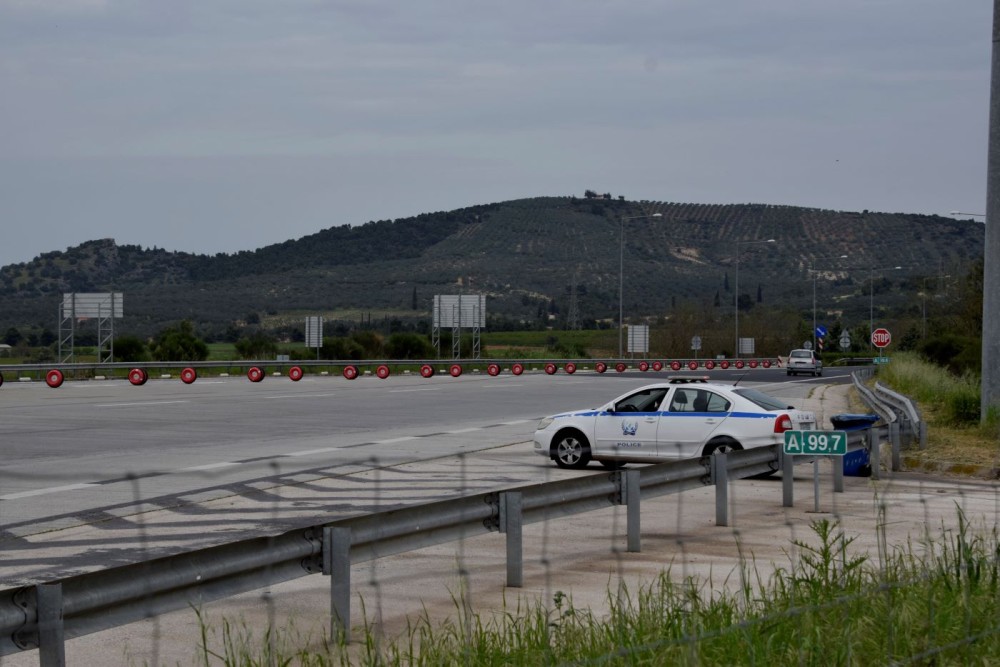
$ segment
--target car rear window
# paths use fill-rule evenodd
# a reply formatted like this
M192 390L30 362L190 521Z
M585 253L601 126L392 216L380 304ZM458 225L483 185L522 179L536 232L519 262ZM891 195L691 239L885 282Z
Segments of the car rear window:
M790 356L797 358L811 358L813 354L809 351L801 350L792 351Z
M734 389L734 393L742 397L767 410L783 410L789 408L788 404L778 399L757 390L749 388Z

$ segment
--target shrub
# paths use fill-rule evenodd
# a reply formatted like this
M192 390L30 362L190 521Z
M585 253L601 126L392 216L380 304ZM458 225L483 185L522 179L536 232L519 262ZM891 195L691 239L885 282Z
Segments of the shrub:
M257 332L238 340L234 345L236 351L242 359L269 359L275 356L277 352L277 346L274 340L269 336L261 332Z
M384 348L387 357L393 359L427 359L436 357L436 351L426 337L411 333L395 333L390 336L386 342Z
M209 351L206 343L194 335L192 324L188 321L182 321L177 327L167 328L160 332L154 341L151 352L154 359L162 361L203 361L208 357Z
M137 337L133 336L122 336L114 340L114 360L124 362L141 362L149 360L149 352L145 343Z

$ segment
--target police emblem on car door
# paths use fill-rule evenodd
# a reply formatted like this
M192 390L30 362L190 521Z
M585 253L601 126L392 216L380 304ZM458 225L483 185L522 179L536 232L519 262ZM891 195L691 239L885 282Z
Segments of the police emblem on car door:
M609 406L598 415L595 428L596 453L605 456L617 456L631 458L654 458L656 454L656 437L659 418L659 406L667 392L665 388L648 388L631 394Z

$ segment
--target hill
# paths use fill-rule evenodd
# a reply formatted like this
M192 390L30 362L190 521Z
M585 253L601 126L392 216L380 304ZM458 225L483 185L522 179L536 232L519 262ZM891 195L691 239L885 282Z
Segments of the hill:
M126 315L115 330L146 337L170 323L189 318L206 338L221 338L254 320L301 329L304 315L324 314L349 326L363 316L417 323L425 330L434 294L485 293L493 327L542 322L558 327L618 321L619 234L624 221L624 308L627 319L667 318L684 307L732 314L739 246L740 309L760 304L805 312L811 309L814 275L825 301L840 299L835 311L868 321L870 295L879 294L879 307L912 312L929 283L938 288L942 275L955 282L983 254L984 225L944 217L901 213L849 212L763 204L718 205L567 197L546 197L510 201L347 227L332 227L302 238L246 252L208 256L116 244L112 239L96 240L0 269L0 330L58 330L57 308L63 292L123 291Z

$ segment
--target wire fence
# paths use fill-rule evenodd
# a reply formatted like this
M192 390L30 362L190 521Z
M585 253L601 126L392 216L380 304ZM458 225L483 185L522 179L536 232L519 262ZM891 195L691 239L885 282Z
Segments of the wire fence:
M872 606L872 593L887 604L883 627L898 628L897 635L827 628L845 652L821 664L921 664L956 661L968 648L996 641L996 607L982 620L974 605L953 632L912 640L906 630L942 613L943 603L922 616L903 600L906 587L935 575L935 568L899 572L898 557L938 555L967 581L996 567L996 548L977 561L969 544L995 545L1000 496L995 480L933 477L896 473L876 458L879 479L838 475L839 459L801 460L792 474L759 475L779 452L736 452L718 469L718 457L614 471L557 469L526 453L531 444L516 444L404 464L363 456L309 468L273 460L260 463L259 474L234 482L223 467L187 471L199 480L196 491L178 494L156 472L137 473L113 485L85 486L71 470L25 480L5 469L3 480L87 494L115 492L94 512L68 512L39 519L3 511L32 496L0 491L0 626L0 664L224 664L237 627L248 651L271 645L271 658L293 648L272 646L278 637L299 647L323 652L326 639L351 639L346 656L359 665L397 643L411 644L414 627L459 627L467 638L489 619L531 618L541 608L550 627L549 645L586 611L607 627L665 578L704 599L738 599L741 612L720 628L691 621L696 606L689 595L657 599L659 607L684 611L689 622L658 634L622 635L606 653L551 655L548 663L599 664L634 663L679 651L692 664L717 664L705 647L726 637L778 635L784 651L774 661L819 664L824 656L814 636L818 617L840 618L844 627L858 605ZM784 571L792 581L839 582L833 596L757 608L750 600L765 597L758 587ZM851 564L861 561L879 576L850 583ZM738 664L753 664L759 646L754 639ZM958 595L968 604L974 597L966 586ZM720 474L727 478L720 502ZM794 503L786 496L790 475Z

